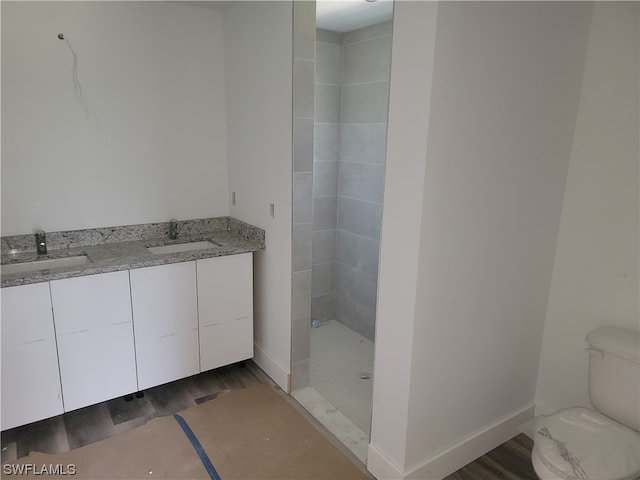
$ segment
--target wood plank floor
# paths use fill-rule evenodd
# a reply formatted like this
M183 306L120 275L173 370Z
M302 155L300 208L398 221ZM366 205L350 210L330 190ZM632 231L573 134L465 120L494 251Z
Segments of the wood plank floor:
M140 426L157 416L171 415L184 409L214 398L223 391L241 389L257 383L274 383L252 362L247 362L245 369L237 365L224 367L146 390L144 396L127 401L123 398L118 398L34 423L1 432L2 464L27 455L31 451L50 453L65 452ZM531 442L525 435L520 435L449 476L446 480L486 480L490 479L521 480L537 479L530 463ZM331 434L289 396L282 394L286 399L364 472L368 473L363 465Z

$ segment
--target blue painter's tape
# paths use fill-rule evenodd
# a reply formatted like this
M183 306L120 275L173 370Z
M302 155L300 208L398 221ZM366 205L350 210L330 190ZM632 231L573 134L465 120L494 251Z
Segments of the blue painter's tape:
M175 414L174 417L185 433L202 462L202 463L212 480L222 480L198 439L182 416Z

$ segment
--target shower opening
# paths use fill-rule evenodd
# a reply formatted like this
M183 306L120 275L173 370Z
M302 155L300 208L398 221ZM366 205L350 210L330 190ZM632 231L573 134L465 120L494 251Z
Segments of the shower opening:
M308 341L308 362L305 369L296 368L295 357L292 370L292 395L354 453L365 464L370 432L379 247L382 213L386 149L386 129L391 55L392 25L390 10L386 19L357 28L339 31L330 29L332 24L322 24L319 14L315 32L315 55L312 171L309 175L311 216L310 234L311 260L310 317L305 340L293 333L293 344ZM303 177L294 177L294 217L300 197L296 196L295 181ZM296 224L294 220L294 259L296 254Z

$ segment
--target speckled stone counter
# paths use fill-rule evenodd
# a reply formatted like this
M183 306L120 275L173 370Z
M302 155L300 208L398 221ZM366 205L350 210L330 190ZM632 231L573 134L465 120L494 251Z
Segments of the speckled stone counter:
M34 234L2 237L0 243L2 265L82 255L87 255L89 262L82 265L9 274L1 273L1 287L15 286L88 275L189 261L207 258L251 252L265 248L265 231L230 217L178 221L179 235L175 241L168 238L169 222L70 231L46 232L48 254L37 255ZM165 254L152 254L146 247L186 243L207 240L216 243L212 248Z

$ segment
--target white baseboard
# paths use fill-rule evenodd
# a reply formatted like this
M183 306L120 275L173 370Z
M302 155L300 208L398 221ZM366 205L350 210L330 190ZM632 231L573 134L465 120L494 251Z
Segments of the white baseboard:
M442 479L515 436L519 433L518 426L533 417L534 406L532 405L510 415L503 419L471 435L465 439L408 469L404 475L396 478L402 478L416 480L431 480Z
M290 393L290 372L283 365L270 355L263 350L256 344L254 344L254 355L253 360L271 379L287 393Z
M399 467L394 464L374 445L370 443L368 447L367 470L378 480L394 480L403 478L403 474Z

